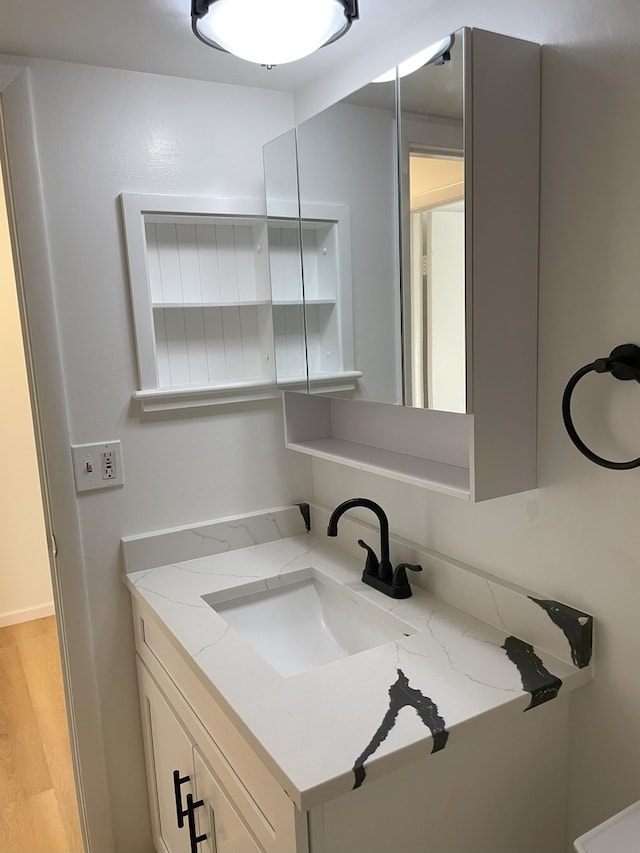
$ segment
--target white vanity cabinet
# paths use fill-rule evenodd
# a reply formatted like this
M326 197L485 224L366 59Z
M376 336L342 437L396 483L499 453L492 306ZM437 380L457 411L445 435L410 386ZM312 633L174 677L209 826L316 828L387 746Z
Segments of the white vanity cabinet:
M154 842L158 853L425 853L563 853L568 707L566 699L555 699L530 712L512 715L507 726L502 714L484 716L471 731L452 731L446 748L433 756L428 742L421 757L408 763L402 760L381 776L369 767L364 785L351 791L352 781L334 780L302 795L309 808L299 808L285 790L286 783L265 765L272 759L259 757L251 731L240 732L216 697L216 690L187 658L149 606L134 598L134 620L146 766ZM334 750L342 739L341 726L353 709L336 705L332 720L332 736L321 738L323 749ZM309 740L319 738L313 723L309 723ZM178 810L186 812L183 828L178 826ZM189 829L189 810L195 811L193 828ZM287 729L286 714L277 724ZM182 805L177 807L176 784Z
M284 507L122 539L126 586L131 593L151 810L157 853L181 853L190 833L177 832L173 776L177 770L185 811L187 795L204 804L196 809L195 836L207 834L196 849L220 853L514 853L564 853L569 694L589 682L594 622L589 614L494 577L391 535L390 558L420 563L423 567L410 599L395 600L360 582L363 561L357 539L371 540L372 527L353 518L342 518L336 546L306 528L325 530L331 513L325 506ZM325 623L341 646L327 654Z
M184 662L149 612L134 605L134 626L136 638L138 676L147 777L154 842L157 853L308 853L306 816L299 812L222 710ZM189 827L189 811L193 812L193 828ZM185 813L179 822L178 811Z

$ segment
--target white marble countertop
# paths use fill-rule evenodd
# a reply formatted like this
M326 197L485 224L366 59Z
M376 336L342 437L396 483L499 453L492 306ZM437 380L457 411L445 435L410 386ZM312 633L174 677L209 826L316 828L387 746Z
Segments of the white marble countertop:
M297 806L303 811L378 777L410 761L445 748L447 739L482 716L500 710L509 714L536 713L535 705L583 685L591 677L588 665L579 668L519 639L512 625L503 631L438 599L415 585L413 597L398 602L361 583L363 561L328 544L326 537L305 534L130 573L125 580L134 597L147 604L157 616L165 632L216 699L221 699L241 731L251 733L251 746ZM201 596L229 590L251 581L264 589L280 584L278 577L306 567L316 567L380 607L393 612L416 628L416 633L286 679L272 668Z

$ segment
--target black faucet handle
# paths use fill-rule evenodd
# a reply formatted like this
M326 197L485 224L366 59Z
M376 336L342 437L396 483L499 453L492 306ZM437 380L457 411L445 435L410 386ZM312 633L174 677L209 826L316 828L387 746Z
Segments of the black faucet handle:
M417 564L400 563L395 569L393 573L392 586L397 589L409 586L406 570L418 572L422 571L422 566Z
M367 556L364 570L364 574L366 575L378 577L379 569L379 561L377 555L371 547L360 538L357 542L359 546L367 551Z

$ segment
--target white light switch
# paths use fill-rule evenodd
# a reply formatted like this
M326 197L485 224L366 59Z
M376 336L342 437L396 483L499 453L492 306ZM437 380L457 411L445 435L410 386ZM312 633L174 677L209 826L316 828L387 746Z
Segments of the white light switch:
M90 444L71 445L76 491L80 492L124 485L124 480L120 440Z

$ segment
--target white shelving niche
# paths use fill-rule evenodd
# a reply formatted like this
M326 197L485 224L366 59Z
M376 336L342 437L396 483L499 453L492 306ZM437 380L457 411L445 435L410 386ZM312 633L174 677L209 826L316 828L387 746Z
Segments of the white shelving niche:
M133 394L145 410L159 410L274 397L276 393L266 217L258 201L122 193L121 198L127 249L140 381L140 389Z
M344 208L318 205L318 217L301 225L295 216L267 220L261 203L253 199L228 199L123 193L121 199L125 233L139 372L140 388L132 394L146 412L277 397L279 388L305 388L308 381L325 390L352 390L359 373L344 367L352 364L353 354L349 289L341 285L350 275L348 214ZM301 231L307 281L306 323L301 284L299 237Z

